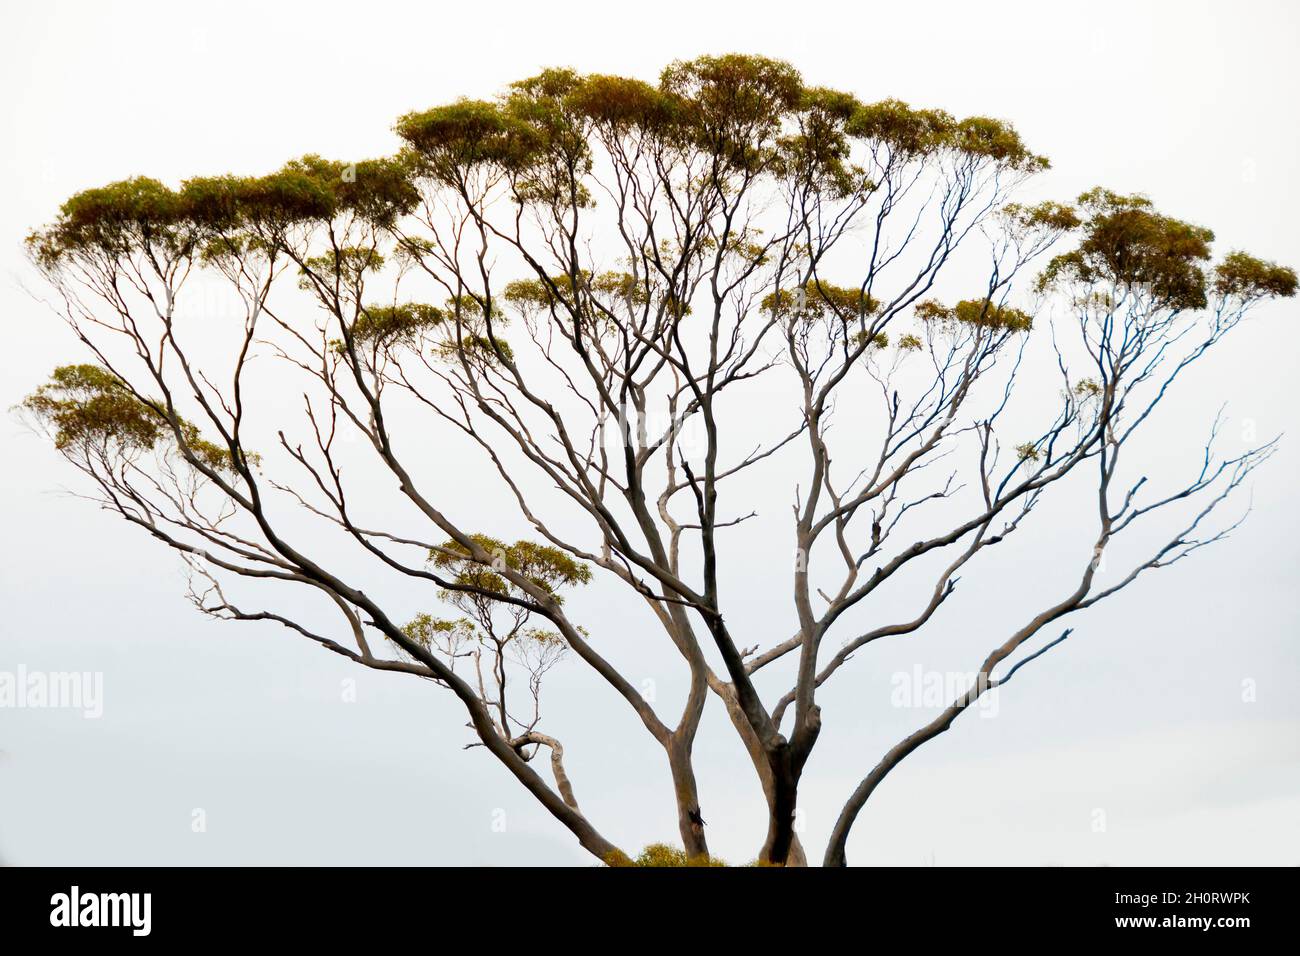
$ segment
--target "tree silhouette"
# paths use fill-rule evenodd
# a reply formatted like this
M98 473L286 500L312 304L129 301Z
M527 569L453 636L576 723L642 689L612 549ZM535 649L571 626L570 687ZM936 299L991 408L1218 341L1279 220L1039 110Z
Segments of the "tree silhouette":
M1119 465L1180 377L1265 298L1295 294L1296 273L1236 251L1212 265L1209 230L1158 213L1147 198L1094 189L1072 203L1012 201L1015 190L1049 165L1007 124L809 86L788 63L733 54L671 64L658 83L550 69L489 101L464 100L400 118L396 156L350 164L306 156L267 176L194 178L174 189L142 177L75 194L28 248L93 363L61 367L22 407L89 479L103 505L186 557L196 605L214 618L274 622L365 667L413 675L452 692L466 708L474 735L596 858L613 864L711 862L691 750L706 706L720 702L752 762L770 813L760 863L806 863L793 823L800 780L823 727L817 692L871 641L922 631L951 597L961 574L986 570L995 587L1014 587L995 562L1049 491L1096 513L1096 536L1078 561L1078 583L987 649L974 681L934 720L892 748L846 800L823 860L843 865L850 828L875 787L907 754L947 729L962 711L1071 633L1029 649L1042 630L1222 538L1237 525L1217 512L1276 443L1222 458L1209 440L1199 472L1159 491ZM615 846L579 808L558 738L541 730L542 677L566 655L616 692L667 756L683 849L656 845L637 856ZM770 561L792 565L793 626L777 635L735 635L719 583L728 530L754 515L746 480L764 469L791 486L790 538L773 544ZM690 683L681 712L660 712L608 658L610 621L576 621L563 597L598 576L625 586L630 608L648 607ZM490 494L506 520L535 538L508 544L463 526L440 484L469 447L501 478ZM1116 539L1158 511L1179 517L1176 532L1102 581L1098 561ZM846 616L895 579L921 582L925 597L909 616L850 631ZM760 422L766 437L744 450L734 436L756 383L786 395L789 420ZM309 588L339 614L337 629L321 628L274 610L273 588ZM239 319L210 320L186 304L196 276L222 281L239 303ZM414 590L431 609L403 624L388 595ZM764 700L755 676L785 668L784 694ZM262 395L267 386L301 399L296 420ZM1026 362L1060 382L1045 390L1023 382ZM553 785L531 763L542 748L551 754ZM380 505L376 465L398 500Z

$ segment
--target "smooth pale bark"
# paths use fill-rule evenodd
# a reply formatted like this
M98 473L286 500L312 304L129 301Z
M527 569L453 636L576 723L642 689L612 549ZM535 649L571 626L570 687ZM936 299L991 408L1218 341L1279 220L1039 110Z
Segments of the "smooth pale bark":
M678 811L679 831L687 857L707 856L709 852L703 824L692 818L692 813L698 821L703 819L699 803L698 789L691 761L691 744L689 738L684 740L674 736L667 749Z
M728 715L745 745L759 779L769 812L769 827L759 854L759 860L773 862L774 836L778 828L776 818L776 784L769 756L751 727L744 713L729 686L719 684L717 689L726 707ZM792 809L788 832L788 848L784 857L783 865L801 867L808 865L806 854L794 826Z
M564 767L563 760L564 750L559 741L554 738L536 731L531 731L512 742L518 746L530 743L546 746L550 750L552 771L557 787L564 802L576 811L581 812L571 782Z

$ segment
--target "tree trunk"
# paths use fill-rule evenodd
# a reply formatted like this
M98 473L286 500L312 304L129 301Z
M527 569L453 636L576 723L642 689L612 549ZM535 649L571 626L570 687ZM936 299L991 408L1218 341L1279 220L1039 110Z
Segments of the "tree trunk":
M789 853L793 842L798 780L793 764L791 749L788 743L783 742L777 749L766 755L772 781L769 801L769 827L761 858L767 864L783 866L787 865Z
M678 813L679 830L684 849L688 857L707 856L709 852L698 797L698 789L691 761L691 746L689 742L674 735L667 748Z
M727 686L720 689L720 694L726 706L728 714L746 747L760 782L769 811L769 829L759 854L759 861L774 862L773 849L778 829L776 805L777 791L770 757L751 727L733 692ZM786 839L787 847L782 865L789 866L808 866L807 858L798 835L794 828L793 812L795 795L792 791L789 802L790 810Z

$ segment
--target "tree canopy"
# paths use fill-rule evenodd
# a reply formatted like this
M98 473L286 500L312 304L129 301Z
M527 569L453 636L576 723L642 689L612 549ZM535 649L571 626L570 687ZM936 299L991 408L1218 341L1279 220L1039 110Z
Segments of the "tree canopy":
M197 607L214 618L275 624L358 665L420 678L456 696L474 737L599 861L641 865L712 864L692 748L707 706L724 710L769 812L758 862L793 866L809 859L794 825L800 781L824 726L818 691L873 641L921 632L947 605L959 578L994 562L1045 497L1076 494L1096 525L1071 585L982 652L975 681L940 714L889 750L846 798L822 858L843 865L851 827L874 789L910 752L946 731L962 712L1071 633L1031 649L1046 628L1229 535L1219 507L1274 450L1275 440L1226 458L1207 440L1202 465L1183 485L1155 490L1130 465L1155 405L1262 300L1296 294L1296 271L1237 250L1214 260L1212 231L1158 211L1150 198L1095 188L1068 202L1013 198L1050 165L1006 122L809 85L790 63L734 53L671 63L656 82L551 68L485 100L464 99L399 117L393 156L352 162L306 155L265 176L201 176L173 186L142 176L75 194L27 245L89 358L59 368L21 406L115 513L185 558ZM579 805L559 735L541 715L543 676L572 657L597 685L590 707L625 706L665 756L682 845L621 849ZM772 546L773 564L790 568L791 613L771 633L737 636L718 569L735 558L727 535L755 514L745 479L763 470L790 487L789 537ZM678 713L651 699L620 670L608 634L619 622L583 619L581 588L612 586L652 624L689 686ZM445 480L471 454L488 473L498 528L467 526ZM201 345L190 293L197 275L224 284L239 312L203 326L222 346ZM337 620L331 628L275 610L275 588L306 588ZM750 399L757 379L786 396L787 421L755 421ZM1099 572L1100 557L1121 535L1151 550L1117 572ZM910 615L893 620L874 598L902 581L922 595ZM1180 518L1177 532L1154 543L1131 533L1154 511ZM372 498L392 494L410 520L378 527ZM268 387L302 399L291 421L264 399ZM358 453L387 477L382 489L356 480ZM757 688L758 672L782 674L786 691L772 700ZM338 534L370 570L340 560ZM731 436L759 430L763 438L747 452ZM413 593L428 610L399 615ZM550 781L532 762L547 752Z

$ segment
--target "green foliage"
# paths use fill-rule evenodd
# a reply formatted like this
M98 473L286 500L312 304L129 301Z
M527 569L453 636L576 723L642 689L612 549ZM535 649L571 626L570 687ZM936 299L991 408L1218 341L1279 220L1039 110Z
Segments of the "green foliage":
M558 591L561 587L584 585L592 578L590 569L561 549L521 539L510 545L486 535L476 534L470 537L488 556L487 563L478 563L470 557L470 550L452 539L430 553L430 561L435 567L455 572L455 584L503 595L517 596L522 592L500 573L508 569L521 575L558 602L563 601Z
M68 253L79 250L92 249L114 257L127 255L134 249L144 245L176 248L184 246L189 239L182 229L184 218L183 206L176 194L155 179L138 177L77 193L64 202L54 225L29 237L26 243L38 264L48 267L55 265Z
M948 144L958 152L967 156L991 159L1009 168L1027 172L1034 172L1047 169L1050 164L1046 158L1030 152L1012 126L1001 120L978 116L963 119L948 130Z
M1009 332L1028 332L1032 326L1032 317L1023 311L1009 307L996 305L985 299L962 300L952 307L945 306L935 300L927 300L917 304L914 309L915 313L922 321L933 322L952 327L963 325L996 329Z
M574 112L585 117L611 135L624 135L635 130L662 135L681 119L682 107L680 102L660 89L643 81L616 76L596 74L588 76L566 94L566 102Z
M349 285L359 284L367 272L374 272L383 268L385 259L374 247L347 247L333 248L324 254L304 259L304 268L300 270L301 278L299 284L305 291L315 288L315 282L322 282L328 289L336 276Z
M786 62L762 56L735 54L703 56L689 61L674 61L661 74L661 89L668 94L690 101L697 123L709 130L761 130L769 128L781 117L799 105L803 95L802 81L799 72Z
M1256 258L1240 251L1235 251L1228 254L1214 270L1214 292L1221 297L1248 300L1264 297L1293 297L1297 288L1297 275L1295 270Z
M441 646L453 646L477 638L477 629L473 623L465 618L453 620L440 619L423 612L400 628L406 637L429 652Z
M551 276L545 281L536 278L512 281L508 283L503 293L503 298L516 307L526 311L536 309L553 309L566 303L571 306L576 305L580 293L590 281L590 273L583 269L575 283L573 277L567 274Z
M811 88L803 91L799 114L799 132L779 139L776 172L808 184L834 198L843 198L871 186L862 168L850 163L851 142L847 132L847 124L861 107L859 101L850 94L824 88Z
M213 470L234 473L236 469L230 453L228 449L204 438L196 425L181 418L179 428L185 444L189 451L205 465ZM258 454L245 451L244 456L250 464L258 465L261 460Z
M443 358L450 361L462 358L469 360L480 359L489 363L500 359L510 364L514 362L514 353L508 342L503 338L494 334L490 336L471 333L461 335L458 339L454 337L440 344L439 351Z
M606 865L612 867L648 867L652 868L669 867L727 867L726 862L703 854L693 857L688 856L684 850L664 843L655 843L647 846L634 858L630 858L621 851L616 851L605 858Z
M64 203L54 224L29 236L28 247L40 265L54 267L67 257L80 253L101 253L120 258L143 248L181 256L196 250L210 257L235 254L257 248L292 225L329 221L343 214L384 226L413 209L419 197L411 181L411 163L403 157L344 164L309 155L286 164L280 171L261 177L222 176L190 179L175 191L154 180L141 177L78 193Z
M537 202L560 206L590 206L592 197L579 178L590 169L588 134L578 101L585 80L569 69L552 69L512 84L507 94L497 102L466 100L401 117L395 129L422 159L425 171L442 182L457 185L470 170L482 167L500 169L511 175L516 197L522 202Z
M1009 228L1023 234L1034 230L1043 229L1055 232L1065 232L1078 228L1082 223L1077 210L1073 206L1052 201L1045 201L1032 206L1026 206L1016 203L1009 203L1002 208L1001 213Z
M319 210L324 215L304 217L324 219L350 214L366 222L390 226L396 219L412 210L419 201L419 195L411 181L412 158L405 155L350 164L324 160L317 156L310 155L286 165L271 181L282 180L287 188L301 183L304 187L320 193L325 203ZM256 207L249 207L249 212L256 213Z
M594 199L582 178L591 170L590 130L585 118L574 109L568 98L583 82L579 75L568 69L551 69L531 78L513 83L503 102L503 108L512 117L525 123L530 130L535 147L527 160L516 170L513 185L516 200L523 203L538 203L557 209L585 208L594 205Z
M371 305L362 309L351 330L354 340L360 343L371 344L387 347L397 344L410 344L417 340L422 332L442 324L446 318L443 311L431 305L420 303L405 303L396 305Z
M1206 306L1206 278L1200 264L1209 258L1213 232L1157 213L1149 199L1140 195L1123 196L1098 187L1079 196L1079 203L1089 215L1083 224L1084 236L1077 249L1052 258L1039 281L1040 289L1062 281L1089 285L1116 283L1127 288L1147 290L1162 306L1178 309L1197 309Z
M921 156L935 152L946 144L948 132L955 121L949 114L938 110L916 110L898 99L888 99L859 107L848 121L847 130L854 137L889 147L906 156Z
M637 306L644 306L651 300L644 281L631 273L610 271L599 274L590 281L592 291L609 302L618 301Z
M548 277L547 281L536 279L517 280L508 284L502 294L505 300L524 312L576 309L581 318L596 325L607 325L623 309L642 309L655 301L670 315L680 318L690 313L689 305L683 305L677 297L648 287L645 280L631 273L610 271L594 275L583 269L575 282L568 274Z
M465 648L500 642L501 647L509 645L516 661L538 674L560 659L568 651L568 643L557 633L543 628L514 626L504 635L494 633L488 616L483 629L468 618L444 619L422 612L401 627L403 634L426 652L438 653L451 658L462 656ZM456 603L481 613L463 594L448 591L444 596Z
M455 183L462 171L475 166L489 164L512 170L522 169L535 159L542 145L542 138L532 126L498 104L486 101L462 99L452 104L405 115L398 120L395 130L429 164L427 169L440 179Z
M702 854L690 858L683 849L665 843L655 843L646 846L635 858L629 857L625 852L618 850L613 851L604 858L605 865L612 868L724 868L730 866L723 859ZM780 868L779 864L772 864L759 857L744 865L753 868Z
M489 316L494 323L505 323L505 317L497 310L489 308L487 302L474 295L465 293L446 299L444 308L447 315L461 325L476 328L485 326Z
M863 109L863 105L857 97L852 94L824 87L804 88L801 94L800 110L807 116L809 121L819 121L834 126L845 125Z
M542 628L533 627L525 630L517 636L516 640L522 644L525 653L539 651L551 653L567 651L569 644L559 633Z
M533 77L513 83L504 101L505 108L511 116L523 121L531 128L540 148L552 155L578 161L588 153L585 132L569 101L569 96L582 87L583 79L570 69L549 69Z
M796 317L809 321L823 318L829 314L847 322L873 314L880 306L879 302L856 287L842 287L811 278L803 288L804 294L801 301L797 290L779 290L764 297L760 304L763 310L784 318Z
M679 130L684 139L716 156L725 166L746 173L759 173L775 156L767 141L778 131L781 120L798 106L802 98L802 82L799 74L789 63L760 56L729 54L673 62L662 72L660 86L664 92L678 101Z
M77 444L109 442L127 450L151 450L163 435L164 422L156 412L133 395L124 382L99 365L82 364L55 368L49 383L41 386L21 403L21 407L52 428L56 447L62 450Z
M1080 399L1085 400L1096 398L1102 394L1103 388L1094 378L1083 379L1076 383L1073 389L1074 394Z
M486 335L486 324L482 319L482 307L471 296L463 296L459 305L452 299L444 310L425 303L404 303L393 305L372 305L362 308L351 328L354 346L372 348L385 353L400 347L419 349L427 332L440 329L445 333L433 344L434 355L450 362L462 359L489 363L499 360L513 363L514 354L508 342L500 335ZM334 338L329 344L337 355L347 355L346 341Z
M906 333L900 337L897 346L899 350L908 351L920 350L923 346L923 342L919 337L912 333Z
M423 171L444 182L457 183L474 167L490 167L509 173L520 201L570 205L591 202L576 176L590 168L590 133L607 140L636 133L672 150L699 149L715 157L726 171L794 177L838 198L870 186L862 170L848 162L852 140L864 140L874 147L885 146L904 160L940 153L996 163L1004 168L1030 172L1047 167L1047 160L1030 152L1010 124L981 116L959 120L939 110L917 110L895 99L865 105L848 92L805 86L799 72L786 62L766 57L733 53L673 62L662 72L658 86L629 78L553 69L515 83L498 101L466 100L402 116L395 129L421 159Z
M41 386L21 403L20 407L52 431L56 448L63 450L78 448L86 452L101 454L128 454L156 449L160 442L175 438L175 432L160 409L163 405L146 403L135 396L125 382L106 369L96 365L82 364L55 368L49 382ZM201 463L216 471L234 471L234 465L228 449L203 438L197 426L180 418L178 428L182 442ZM249 454L248 460L256 464L258 456Z
M859 107L847 122L846 129L849 135L889 149L901 157L913 159L946 151L973 158L992 160L1005 167L1025 172L1039 171L1049 166L1047 159L1031 152L1011 125L1003 121L984 117L970 117L959 121L942 110L915 109L896 99L888 99Z
M1026 442L1016 446L1015 450L1018 460L1023 462L1026 461L1037 462L1040 458L1040 452L1034 443L1030 442Z
M851 141L861 139L910 159L944 151L1023 170L1042 168L1047 162L1029 152L1011 126L983 116L957 120L942 111L916 110L895 99L864 105L849 93L804 85L799 72L785 62L761 56L729 54L674 62L664 70L657 86L629 78L552 69L517 82L495 101L465 99L402 116L394 127L408 147L396 156L348 164L308 154L265 176L194 177L175 190L144 176L81 192L65 202L55 223L29 237L30 251L40 264L52 268L72 254L104 253L117 258L145 248L183 255L198 249L207 259L270 250L289 228L350 217L386 228L416 208L421 198L416 183L424 177L455 185L472 169L484 167L507 172L519 201L564 207L590 205L593 199L581 179L589 171L592 133L607 139L637 132L672 150L699 149L714 156L723 170L797 178L837 197L870 186L863 172L849 161Z
M205 264L217 266L237 263L243 259L258 256L267 256L273 253L276 245L273 241L251 232L230 231L232 232L213 234L200 241L198 249L199 260Z
M535 102L560 102L583 86L583 78L573 70L566 68L550 68L535 76L510 84L510 102L517 102L519 98Z

